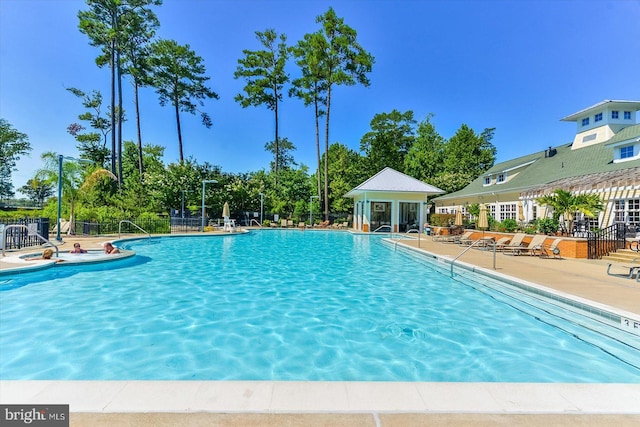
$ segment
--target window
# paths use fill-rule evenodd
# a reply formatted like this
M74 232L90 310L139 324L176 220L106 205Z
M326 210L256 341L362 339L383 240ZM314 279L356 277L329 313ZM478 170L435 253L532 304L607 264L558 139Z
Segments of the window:
M631 112L629 111L624 111L624 119L627 120L631 120Z
M589 118L587 117L588 118L583 118L582 121L582 126L586 126L589 125Z
M500 206L500 216L499 220L502 221L508 218L516 220L517 205L515 204L503 204L501 205Z
M619 111L612 111L611 114L611 118L614 119L618 119L619 117Z
M630 158L634 156L634 146L632 145L628 145L630 146L625 146L620 148L620 157L621 159L625 159Z
M497 175L496 183L502 183L506 181L506 173L501 173Z
M640 226L640 199L623 199L614 201L615 222L626 223L631 225Z
M495 220L496 218L496 205L494 204L488 206L489 210L488 212Z
M485 176L484 178L483 185L486 186L491 184L491 177L489 176Z
M594 122L598 122L602 120L603 116L603 114L601 113L599 113L594 116Z

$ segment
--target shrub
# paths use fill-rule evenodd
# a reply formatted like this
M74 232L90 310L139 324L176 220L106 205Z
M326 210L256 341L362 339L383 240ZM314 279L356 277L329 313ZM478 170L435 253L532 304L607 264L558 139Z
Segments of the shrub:
M543 234L555 234L558 229L559 225L558 220L551 218L541 218L536 221L536 227L539 232Z
M507 232L511 233L515 231L518 225L515 219L508 218L504 220L503 220L501 224L501 228L506 232Z

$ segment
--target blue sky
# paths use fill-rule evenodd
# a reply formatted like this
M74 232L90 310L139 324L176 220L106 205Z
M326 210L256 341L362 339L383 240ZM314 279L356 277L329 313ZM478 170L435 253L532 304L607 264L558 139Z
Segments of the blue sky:
M232 99L242 90L243 82L232 78L243 49L260 50L254 32L272 28L287 35L290 45L318 28L314 18L331 7L357 32L359 43L375 57L370 87L338 87L333 94L330 140L358 150L360 139L370 128L369 123L376 113L412 110L419 121L432 112L435 129L447 139L464 123L479 133L486 128L496 127L494 141L501 161L572 141L576 126L559 119L606 99L640 100L640 0L434 1L405 0L273 1L166 0L156 11L161 24L157 36L190 45L204 60L211 87L221 98L206 102L205 110L213 117L213 128L205 128L198 117L185 114L181 116L185 157L221 166L226 172L243 172L267 169L272 156L264 151L265 142L273 140L273 113L265 108L243 108ZM0 0L0 116L28 135L34 151L18 163L19 171L12 174L15 189L23 185L41 165L40 155L47 150L77 157L76 142L65 130L83 111L80 101L64 89L100 90L108 101L110 70L96 68L94 60L98 52L78 30L77 11L87 8L83 0ZM179 161L175 120L171 107L160 107L155 92L145 88L141 97L143 141L165 147L165 163ZM281 107L280 134L296 144L295 161L311 166L316 163L313 112L295 99L285 98ZM125 80L124 101L129 120L124 126L124 140L135 140L134 115L131 86ZM292 62L289 73L294 77L298 74Z

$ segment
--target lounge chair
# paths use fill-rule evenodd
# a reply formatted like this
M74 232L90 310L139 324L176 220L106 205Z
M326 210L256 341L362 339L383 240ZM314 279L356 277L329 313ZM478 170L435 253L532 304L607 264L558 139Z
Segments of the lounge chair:
M340 229L344 229L348 228L348 222L346 221L338 225L339 230Z
M298 227L299 228L303 230L304 230L305 227L306 229L306 223L304 222L299 222Z
M551 245L547 246L543 245L542 247L542 251L540 255L542 257L551 257L561 259L559 245L562 240L563 239L555 239L552 243Z
M633 278L634 273L636 276L636 281L640 281L640 265L631 265L618 263L610 262L607 268L607 274L613 276ZM628 270L628 273L623 274L621 273L611 273L611 269L612 265L618 268L623 268Z
M530 253L531 256L542 255L544 251L544 243L546 240L547 236L542 234L537 234L539 235L535 235L529 244L526 248Z
M457 243L465 245L469 245L473 244L476 240L470 239L474 232L473 231L469 231L459 236L453 236L457 238L456 240L453 240Z
M496 250L499 251L503 251L507 245L508 245L511 240L511 238L509 237L502 237L495 242Z
M523 245L523 240L526 235L523 233L516 233L513 237L509 243L503 246L503 252L506 253L509 251L513 254L516 255L520 254L520 251L525 249L528 247Z

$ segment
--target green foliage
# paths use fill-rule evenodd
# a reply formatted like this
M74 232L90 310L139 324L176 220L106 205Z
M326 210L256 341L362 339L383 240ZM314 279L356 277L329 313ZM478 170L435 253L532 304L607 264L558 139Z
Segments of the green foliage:
M364 135L360 142L360 150L364 152L366 157L366 166L370 175L377 173L386 167L390 167L396 170L403 170L404 167L405 157L410 150L414 142L414 131L415 121L413 117L413 111L407 111L402 113L394 109L389 113L381 113L375 115L370 124L372 130Z
M211 127L212 123L210 116L205 112L198 109L204 105L203 100L212 98L217 100L219 96L205 85L209 78L205 74L206 70L201 57L191 50L189 45L180 45L173 40L158 40L151 45L151 51L150 66L152 82L162 106L169 104L174 107L177 124L180 162L184 161L182 138L179 111L194 114L199 111L203 124L207 127Z
M575 212L580 212L589 217L595 217L603 208L603 203L599 196L595 194L579 194L575 195L568 191L558 188L551 194L540 197L537 201L539 205L545 205L550 206L553 210L553 218L557 220L562 216L564 220L567 230L572 230Z
M26 184L19 189L22 193L26 195L29 199L36 203L37 205L42 206L45 200L50 197L54 194L54 188L51 184L39 179L35 177L29 180L28 180Z
M430 121L434 114L429 114L426 119L418 124L415 141L409 149L404 159L404 172L409 175L419 180L432 183L433 179L443 172L444 151L446 142L444 138L437 133L434 126Z
M453 224L455 220L455 214L446 214L439 213L435 214L430 214L430 224L434 226L447 227Z
M67 132L73 136L78 142L77 148L80 154L80 158L89 160L98 167L105 167L110 153L107 143L108 136L111 131L111 127L109 119L111 112L107 110L107 116L103 115L102 95L100 91L95 90L88 94L79 89L71 87L66 89L80 99L84 108L88 110L77 117L82 121L87 122L90 127L94 131L84 132L85 127L77 123L73 123L67 127Z
M510 233L514 232L518 227L517 221L515 219L507 218L501 222L501 231L504 231Z
M444 168L447 173L454 175L468 177L469 181L462 186L465 186L474 179L493 166L496 156L496 149L491 142L493 137L494 129L487 129L480 135L476 135L474 131L466 125L464 123L452 138L451 137L446 145L445 150Z
M0 199L12 197L14 193L11 178L11 172L15 169L16 163L22 155L28 154L31 148L27 135L16 130L7 120L0 118Z
M272 141L265 144L265 150L274 154L274 161L270 162L270 170L276 174L278 170L285 169L289 169L296 165L294 158L291 152L297 149L294 144L286 138L279 138L279 143ZM278 164L276 168L276 160Z
M264 32L256 32L256 36L265 50L255 51L243 50L245 57L238 60L238 66L234 74L234 78L244 78L246 83L244 89L245 95L241 94L236 95L235 100L240 103L242 107L265 105L268 109L274 111L275 119L275 128L274 147L270 150L274 155L273 167L276 181L281 164L287 162L280 159L281 150L280 145L285 142L279 137L279 125L278 106L282 99L285 84L289 81L289 77L285 70L286 64L291 52L286 43L286 35L282 34L280 36L272 29L268 29Z
M538 218L535 222L536 229L542 234L555 235L559 227L559 223L557 219L553 218Z
M12 222L20 220L26 218L35 218L48 217L44 215L42 210L30 209L18 209L16 210L7 210L9 211L0 210L0 222Z

